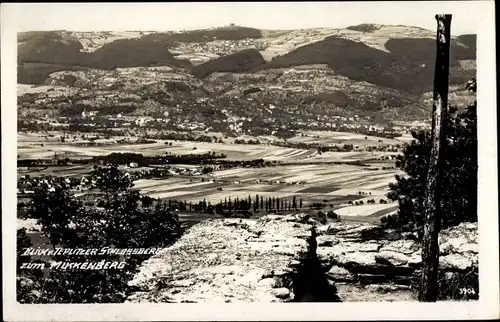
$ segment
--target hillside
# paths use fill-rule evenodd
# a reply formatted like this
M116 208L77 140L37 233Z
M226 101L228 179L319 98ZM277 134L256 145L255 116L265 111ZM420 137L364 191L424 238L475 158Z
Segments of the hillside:
M310 116L320 113L326 115L364 116L383 120L427 116L429 107L429 94L432 90L435 53L435 32L417 27L362 24L341 29L323 28L288 30L264 30L235 26L178 32L127 31L123 32L79 32L61 31L20 33L18 40L18 82L26 84L65 84L69 86L99 87L117 94L135 94L139 88L145 100L149 92L157 102L168 105L164 99L179 100L176 104L188 104L184 96L166 86L163 81L175 81L175 87L185 87L190 100L209 100L218 109L229 108L239 117L268 116L273 119L296 118L296 108ZM476 74L476 35L462 35L452 38L450 62L450 103L469 101L471 96L460 86ZM255 105L252 113L238 109ZM74 83L66 84L65 78L71 81L75 76L79 80ZM278 108L271 111L266 108L270 103ZM137 111L144 113L141 102ZM160 67L165 69L143 69Z
M147 38L125 39L119 39L105 45L93 52L84 52L82 44L74 37L60 34L56 32L29 32L19 34L18 45L18 83L37 84L43 83L50 73L63 70L81 70L85 68L110 69L130 67L144 67L165 65L175 67L191 67L191 62L177 59L169 52L170 42Z
M381 86L393 88L415 94L420 94L432 88L432 80L434 68L435 52L435 42L431 39L391 39L386 42L385 47L388 52L382 51L358 42L336 36L331 36L322 41L301 47L285 55L276 57L260 69L279 68L284 68L303 65L318 64L326 64L335 72L354 80L365 81ZM464 83L471 76L463 71L458 62L459 59L471 59L475 53L470 47L458 46L457 42L453 42L451 50L450 61L451 68L450 83L455 84Z
M146 37L134 39L121 39L105 45L94 52L88 54L84 61L87 66L95 68L110 69L132 67L140 67L159 66L166 65L176 67L188 67L192 64L186 61L176 59L168 50L171 45L168 41L159 41L155 39L151 40Z
M75 38L70 36L64 36L56 32L48 31L50 32L32 32L20 33L18 37L18 63L44 63L60 65L79 65L85 57L85 54L79 51L84 48L81 43Z
M263 65L265 61L261 54L256 49L248 49L212 60L197 66L194 66L191 70L192 74L198 77L203 78L214 72L249 72L255 68Z
M249 38L254 39L262 38L262 32L258 29L239 26L227 26L223 27L199 30L193 30L164 34L165 41L188 42L194 43L199 42L206 42L216 40L240 40Z

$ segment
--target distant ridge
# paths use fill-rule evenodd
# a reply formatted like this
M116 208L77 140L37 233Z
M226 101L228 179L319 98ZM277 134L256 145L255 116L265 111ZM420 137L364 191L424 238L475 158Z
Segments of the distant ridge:
M191 70L192 74L200 78L203 78L215 72L249 72L265 63L265 61L261 54L256 49L249 49L215 59L194 67Z
M52 72L64 70L76 70L88 68L109 69L125 67L143 67L163 65L185 69L198 78L203 78L215 72L238 73L315 64L325 64L337 74L356 81L364 81L377 85L419 95L431 89L433 68L435 56L435 42L432 31L417 27L383 25L366 23L347 27L343 29L315 28L283 31L258 29L233 25L214 28L173 32L152 33L138 32L134 35L119 35L108 32L85 33L52 31L18 33L18 83L40 84ZM450 64L450 84L461 84L470 78L476 55L476 35L462 35L452 38ZM460 61L467 61L467 70L463 69ZM192 61L177 58L186 57ZM205 62L195 66L200 60ZM169 50L175 50L174 56Z
M90 53L82 52L83 46L76 38L62 35L56 32L27 32L18 34L18 82L25 83L38 83L47 77L50 73L62 70L76 70L84 68L112 69L116 68L150 66L165 65L176 67L189 68L192 64L188 61L176 59L168 50L170 43L166 41L151 40L147 38L141 39L122 39L106 44L94 52Z
M432 77L434 68L435 52L435 40L429 39L391 39L384 45L388 52L381 51L359 42L331 35L324 40L300 47L282 56L276 57L267 64L260 66L260 69L287 68L293 66L317 64L326 64L337 73L354 80L365 81L378 85L397 89L416 94L420 94L432 88ZM450 66L459 68L458 60L467 59L475 59L475 48L459 46L455 40L451 49ZM450 84L458 84L466 82L470 76L452 70ZM471 37L466 37L465 41L469 43L475 43Z

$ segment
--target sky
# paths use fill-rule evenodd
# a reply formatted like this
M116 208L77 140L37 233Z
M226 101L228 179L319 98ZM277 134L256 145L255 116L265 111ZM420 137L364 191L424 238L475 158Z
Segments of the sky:
M391 25L403 25L416 26L431 30L436 30L435 13L449 13L453 14L451 30L452 35L476 33L476 27L482 19L494 19L494 14L487 5L487 1L473 1L391 2L296 2L280 3L266 2L254 3L250 2L198 3L193 2L163 3L86 3L2 4L3 14L11 15L9 21L15 21L17 31L44 30L100 31L147 30L160 31L198 29L223 26L233 23L237 25L265 29L296 29L325 27L340 28L362 23L373 23Z

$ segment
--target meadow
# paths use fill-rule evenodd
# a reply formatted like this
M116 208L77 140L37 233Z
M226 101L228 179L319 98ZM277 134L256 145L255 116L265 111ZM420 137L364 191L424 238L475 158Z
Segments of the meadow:
M228 160L247 160L258 159L282 161L287 164L264 168L236 168L218 171L202 176L177 175L164 179L143 179L135 181L134 189L140 190L141 194L165 200L176 200L197 203L202 200L215 204L229 197L243 199L257 195L267 198L272 197L288 199L289 203L293 198L302 199L305 207L312 203L325 203L346 217L369 217L374 214L380 216L395 210L395 204L379 204L379 199L385 199L389 183L395 181L394 175L401 172L394 167L394 160L379 160L382 156L390 154L385 152L367 152L363 151L318 153L314 150L281 147L265 144L277 139L271 136L254 137L264 144L250 145L234 144L234 138L227 138L224 143L215 143L159 140L155 143L145 144L121 144L113 143L120 138L96 140L98 146L84 146L81 140L74 142L60 142L57 132L49 135L19 133L18 138L18 158L53 158L55 154L65 158L81 158L105 155L115 152L125 152L140 153L144 155L161 155L167 153L179 155L210 152L225 153ZM333 144L353 144L361 147L365 145L397 144L401 141L350 133L318 131L304 133L288 140L294 142ZM63 176L80 176L91 171L91 166L70 166L52 167L31 172L30 175L48 174ZM362 200L364 205L355 206L348 203ZM362 165L347 164L353 161L364 161ZM365 204L369 199L374 199L377 204ZM240 138L248 140L252 137L245 136ZM19 170L18 175L26 173Z
M122 152L140 153L144 155L159 155L167 153L179 155L197 153L216 152L226 154L228 160L244 160L261 159L275 161L297 162L305 160L309 162L322 162L351 161L372 159L389 154L384 152L325 152L320 154L313 150L275 146L268 143L279 139L272 136L251 137L247 136L225 139L224 143L216 143L164 140L155 140L156 143L143 144L125 143L120 144L115 142L126 137L115 137L111 139L101 139L95 140L96 145L85 145L91 141L79 139L61 142L60 137L62 133L54 131L45 134L39 133L18 133L18 158L47 159L53 158L55 154L70 158L81 158L105 155L115 152ZM394 145L402 142L396 140L367 136L351 133L319 131L306 133L307 136L298 135L288 140L289 142L306 143L313 143L329 145L335 144L339 145L350 144L357 146ZM249 145L235 144L235 139L258 139L262 144ZM133 142L138 138L127 138ZM87 136L93 136L92 132Z

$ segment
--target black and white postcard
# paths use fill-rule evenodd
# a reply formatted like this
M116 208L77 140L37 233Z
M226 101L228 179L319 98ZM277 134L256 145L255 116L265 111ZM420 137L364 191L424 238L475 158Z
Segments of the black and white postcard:
M454 319L499 317L498 236L494 6L492 1L429 2L159 3L120 3L2 4L2 178L4 321L192 320L309 320Z

